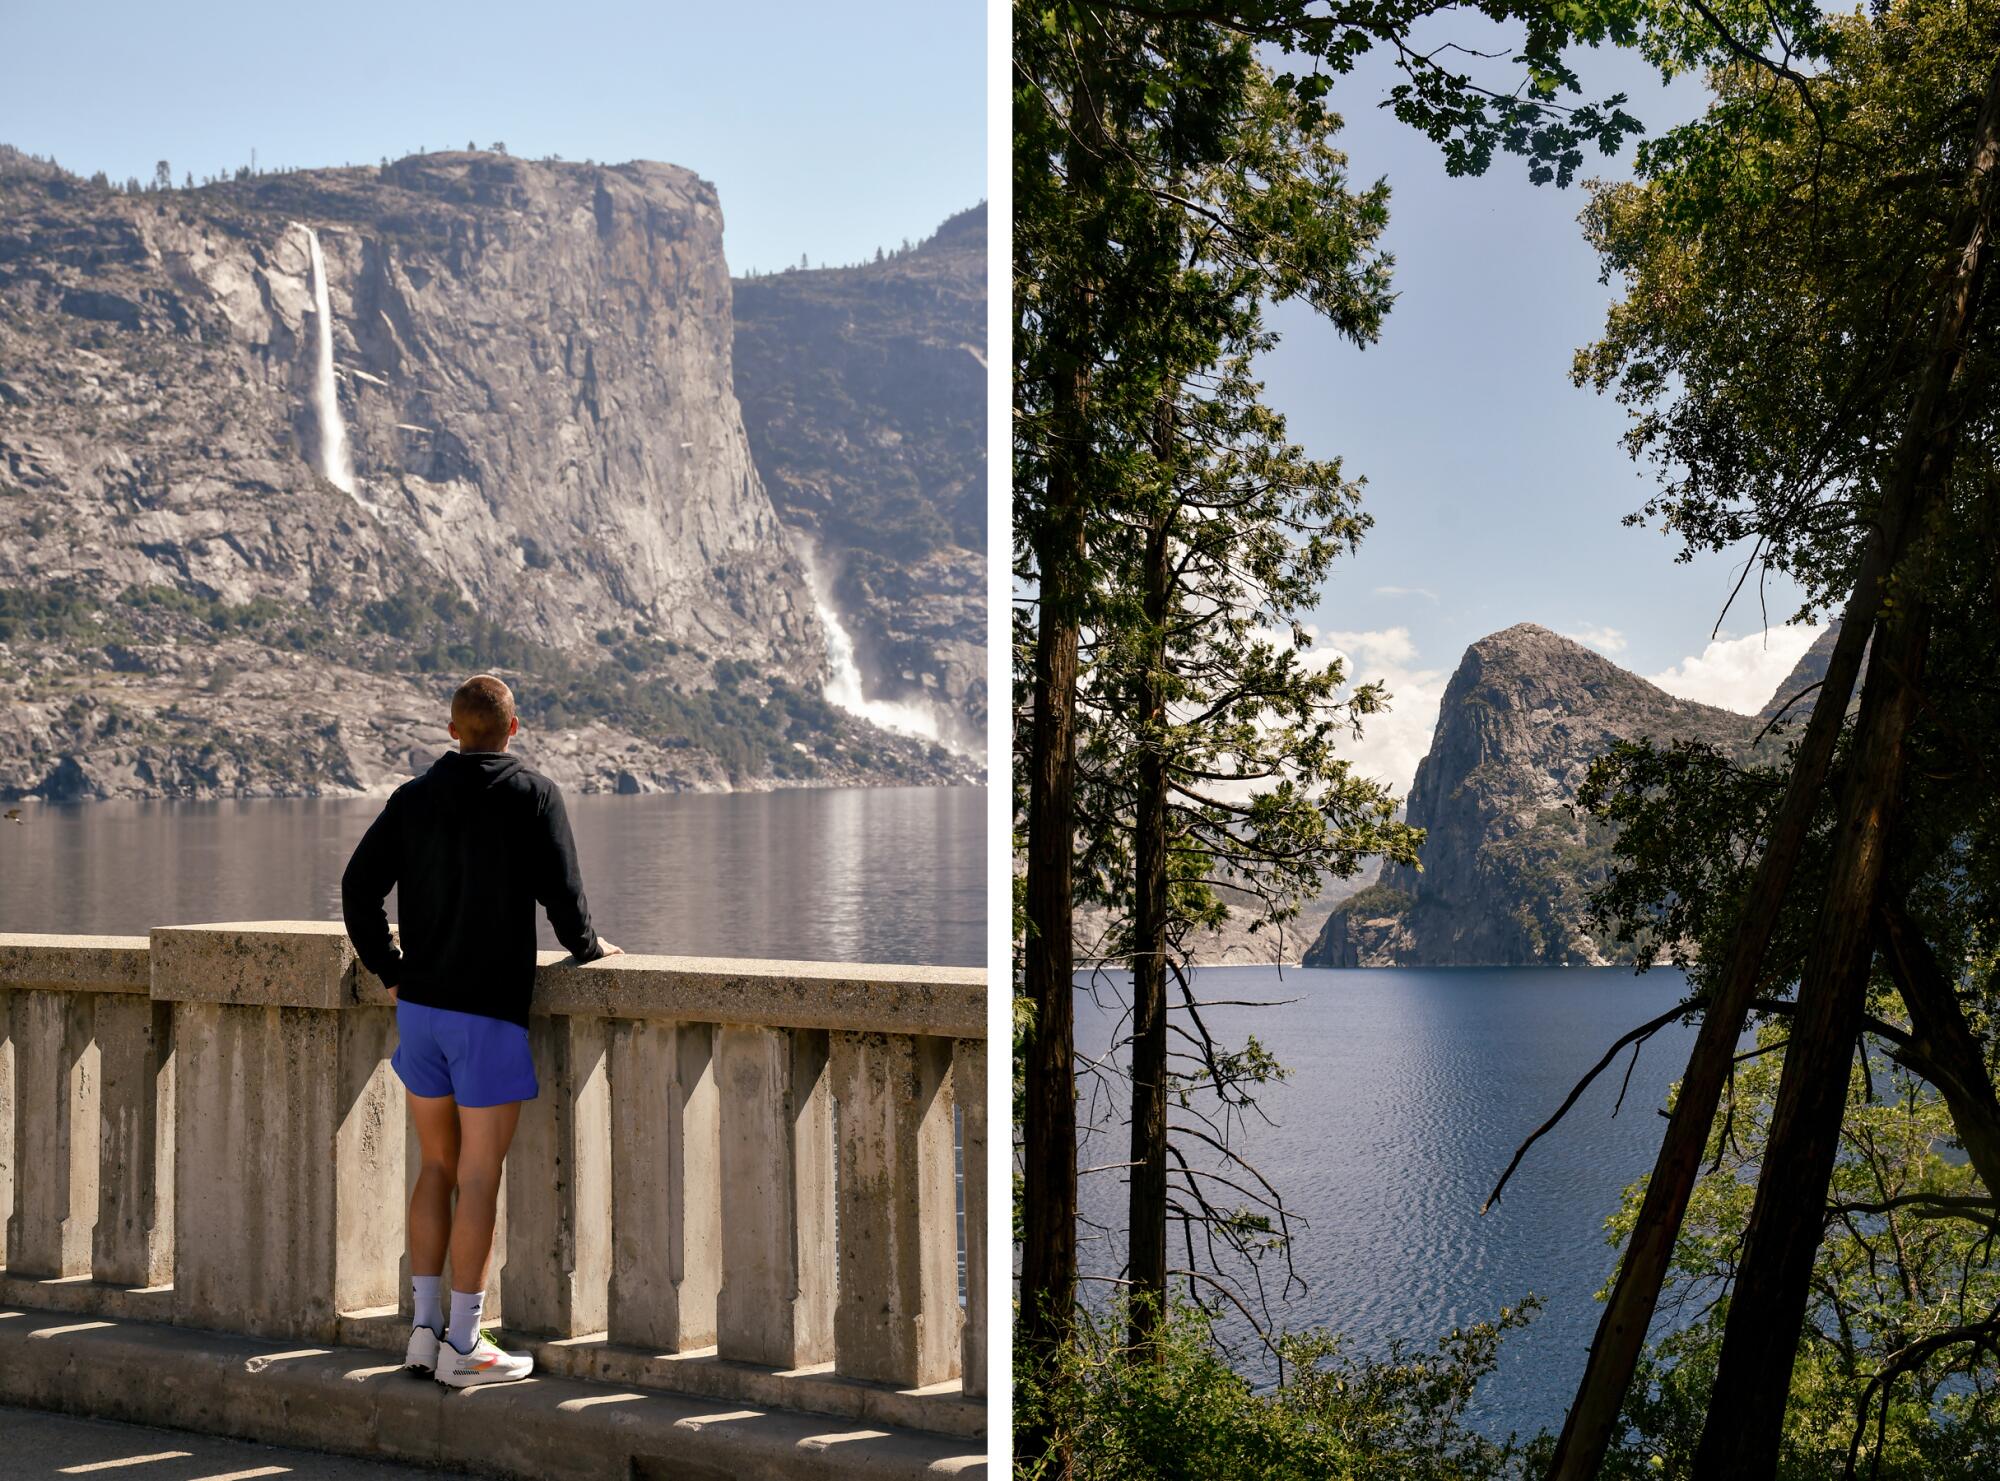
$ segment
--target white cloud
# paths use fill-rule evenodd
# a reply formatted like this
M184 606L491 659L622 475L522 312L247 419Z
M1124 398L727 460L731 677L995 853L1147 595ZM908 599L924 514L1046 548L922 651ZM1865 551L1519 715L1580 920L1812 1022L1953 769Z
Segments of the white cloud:
M1418 764L1430 747L1448 673L1424 667L1407 628L1399 626L1380 630L1327 632L1316 636L1314 647L1303 657L1309 664L1322 664L1337 656L1343 660L1349 686L1380 681L1389 693L1389 710L1365 719L1362 740L1343 739L1339 752L1361 773L1387 783L1399 797L1407 795Z
M1799 625L1778 627L1736 638L1711 640L1701 654L1690 656L1663 672L1647 676L1652 683L1677 696L1745 714L1755 714L1770 700L1775 690L1825 628Z
M1391 585L1373 587L1372 594L1378 596L1395 597L1414 596L1421 597L1432 603L1438 602L1439 598L1436 592L1428 588Z
M1417 651L1408 629L1402 625L1386 629L1361 631L1331 631L1324 634L1315 634L1315 653L1329 648L1337 650L1355 662L1374 665L1407 665L1416 659Z
M1590 625L1561 635L1576 642L1596 649L1608 655L1615 655L1627 647L1628 642L1621 630L1602 625Z

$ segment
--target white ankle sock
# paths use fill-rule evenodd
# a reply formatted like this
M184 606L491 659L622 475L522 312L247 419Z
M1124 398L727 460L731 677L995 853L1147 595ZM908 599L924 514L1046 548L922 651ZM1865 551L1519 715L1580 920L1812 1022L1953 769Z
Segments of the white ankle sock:
M441 1334L446 1324L440 1298L441 1275L413 1275L413 1325L426 1327Z
M478 1341L480 1317L483 1309L484 1291L469 1293L454 1289L451 1293L450 1316L445 1338L460 1353L469 1353Z

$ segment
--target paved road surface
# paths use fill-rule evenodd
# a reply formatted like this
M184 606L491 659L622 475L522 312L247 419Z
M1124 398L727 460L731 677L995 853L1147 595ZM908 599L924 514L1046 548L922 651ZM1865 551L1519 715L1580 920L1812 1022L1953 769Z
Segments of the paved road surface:
M250 1481L254 1478L283 1478L287 1481L417 1481L459 1474L266 1446L181 1432L68 1417L0 1406L0 1481L26 1481L30 1478L84 1477L91 1481Z

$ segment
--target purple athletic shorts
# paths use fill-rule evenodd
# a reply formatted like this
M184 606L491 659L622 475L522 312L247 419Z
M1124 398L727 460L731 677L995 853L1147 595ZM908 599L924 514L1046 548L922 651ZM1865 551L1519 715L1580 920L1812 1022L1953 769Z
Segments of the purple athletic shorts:
M462 1106L478 1108L537 1098L538 1088L526 1028L505 1020L399 1001L397 1007L399 1040L391 1065L410 1093L426 1098L453 1097Z

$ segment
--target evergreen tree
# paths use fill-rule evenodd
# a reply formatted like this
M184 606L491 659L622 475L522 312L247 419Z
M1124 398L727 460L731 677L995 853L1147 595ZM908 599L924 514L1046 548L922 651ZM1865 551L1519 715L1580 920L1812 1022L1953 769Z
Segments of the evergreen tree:
M1281 72L1264 90L1274 131L1311 144L1335 127L1324 103L1333 79L1378 42L1396 48L1410 76L1392 95L1399 116L1441 141L1454 171L1480 172L1498 150L1526 156L1533 179L1569 180L1590 141L1611 148L1636 124L1618 104L1570 106L1557 100L1580 86L1562 55L1572 41L1609 39L1630 26L1630 10L1578 12L1507 1L1487 13L1524 22L1527 83L1494 89L1453 72L1410 44L1411 30L1442 7L1420 0L1362 9L1277 0L1179 14L1131 3L1015 7L1015 575L1029 598L1016 613L1016 822L1025 854L1019 957L1022 1153L1021 1353L1029 1367L1055 1360L1075 1302L1076 1145L1073 1016L1078 847L1111 849L1107 829L1078 839L1079 746L1087 747L1085 638L1107 654L1137 633L1152 652L1124 670L1166 692L1160 623L1135 624L1107 588L1110 547L1140 528L1172 541L1171 488L1197 492L1181 537L1194 542L1200 497L1226 497L1233 453L1178 458L1178 434L1198 426L1196 376L1221 371L1238 416L1255 405L1242 357L1254 351L1256 324L1227 322L1245 301L1300 295L1337 318L1352 281L1336 262L1359 274L1369 257L1367 240L1326 238L1354 224L1344 212L1316 221L1306 192L1258 192L1260 159L1233 154L1256 46L1311 58L1307 73ZM1371 804L1357 791L1343 815L1326 730L1340 676L1307 676L1281 643L1251 657L1270 666L1232 703L1172 739L1183 758L1232 752L1259 684L1296 697L1276 707L1301 750L1259 781L1274 783L1263 817L1305 817L1297 794L1332 785L1337 809L1297 852L1334 866ZM1253 536L1215 559L1260 562L1267 588L1246 598L1241 611L1295 611L1277 572L1287 558ZM1323 553L1341 541L1345 500L1298 459L1284 499L1321 500ZM1173 865L1160 889L1159 829L1134 825L1132 839L1148 839L1149 941L1172 914ZM1029 1464L1063 1468L1061 1437L1039 1428L1020 1435L1019 1452ZM1261 423L1243 422L1236 454L1282 445L1282 432L1259 407ZM1143 753L1163 761L1172 717L1154 700ZM1216 257L1251 275L1239 290L1202 291ZM1182 874L1179 901L1197 915L1200 865ZM1228 809L1182 800L1213 829ZM1186 264L1179 249L1191 240L1217 244ZM1274 874L1274 912L1284 910L1290 883ZM1148 1020L1147 1062L1157 1065L1159 1026ZM1231 210L1204 225L1195 219L1218 198ZM1109 899L1120 893L1108 879L1084 888ZM1245 781L1266 764L1260 751L1247 759ZM1158 1271L1150 1221L1144 1258ZM1149 1102L1164 1077L1147 1070ZM1098 772L1137 776L1122 763Z
M1223 38L1202 65L1213 152L1242 168L1160 167L1185 182L1150 218L1157 242L1124 233L1126 261L1175 327L1155 361L1155 404L1142 406L1114 458L1129 470L1118 505L1104 511L1096 544L1097 612L1081 636L1076 898L1110 910L1103 956L1128 960L1133 972L1128 1267L1136 1343L1169 1300L1168 1225L1187 1225L1176 1247L1225 1250L1253 1278L1259 1255L1282 1240L1282 1203L1232 1146L1229 1119L1276 1068L1254 1039L1239 1049L1208 1035L1182 969L1200 931L1241 910L1266 930L1289 920L1327 874L1350 874L1372 854L1415 863L1415 834L1393 821L1394 801L1380 784L1353 776L1334 745L1385 702L1372 685L1347 695L1340 662L1308 663L1300 614L1316 604L1335 556L1356 546L1368 522L1337 462L1310 459L1286 439L1284 421L1262 404L1252 362L1274 342L1260 322L1263 302L1300 295L1355 340L1372 339L1388 303L1388 264L1375 245L1386 218L1386 189L1350 190L1326 120L1300 131L1292 107L1241 43ZM1233 1275L1205 1263L1174 1273L1215 1293ZM1300 222L1281 238L1260 236L1261 221ZM1180 982L1181 1012L1170 1025L1168 976ZM1218 1173L1201 1164L1204 1148L1237 1166ZM1177 53L1184 77L1197 67L1193 43ZM1237 1203L1213 1196L1233 1183L1248 1190ZM1225 906L1214 885L1226 882L1238 904Z

